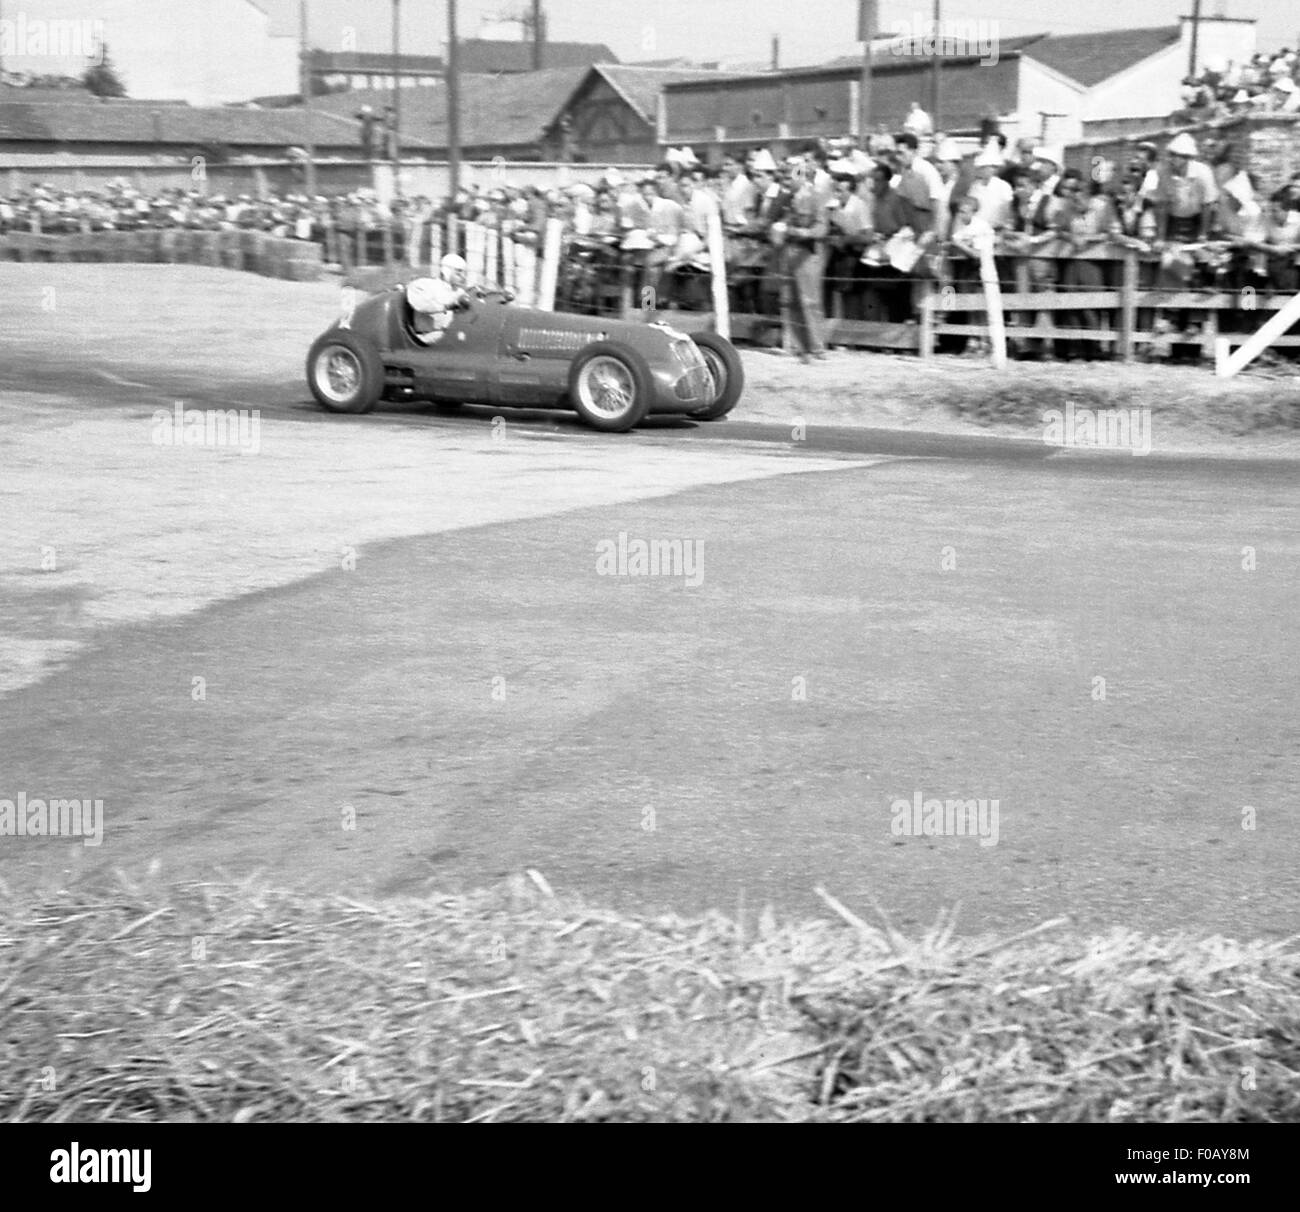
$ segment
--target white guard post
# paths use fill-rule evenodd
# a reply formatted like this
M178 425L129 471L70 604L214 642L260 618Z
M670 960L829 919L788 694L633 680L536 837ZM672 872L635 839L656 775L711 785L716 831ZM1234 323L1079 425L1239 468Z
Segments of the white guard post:
M986 303L992 365L997 369L1005 369L1007 362L1007 349L1005 325L1000 285L992 248L984 245L980 250L980 273Z
M725 258L725 246L720 211L712 210L708 218L707 248L710 264L713 307L716 333L729 341L731 334Z
M537 307L544 311L554 311L563 228L563 219L553 218L547 221L543 258L538 289Z
M469 272L469 281L472 286L482 285L485 277L486 229L478 222L467 222L465 226L465 258Z
M1277 338L1283 335L1300 320L1300 295L1297 295L1278 311L1240 346L1235 353L1230 353L1229 338L1219 337L1215 343L1216 361L1216 376L1225 378L1234 376L1265 349Z

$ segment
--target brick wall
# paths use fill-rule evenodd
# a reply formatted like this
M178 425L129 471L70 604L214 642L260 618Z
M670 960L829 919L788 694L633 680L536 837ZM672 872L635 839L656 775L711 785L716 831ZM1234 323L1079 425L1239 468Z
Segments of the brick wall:
M1192 126L1168 127L1135 131L1122 137L1098 138L1081 141L1068 147L1066 157L1068 165L1087 172L1096 157L1118 162L1122 166L1135 156L1138 143L1149 140L1163 146L1176 134L1187 131L1202 145L1209 138L1229 141L1245 150L1244 166L1259 176L1262 188L1266 193L1274 190L1300 169L1300 115L1265 114L1253 116L1243 116Z

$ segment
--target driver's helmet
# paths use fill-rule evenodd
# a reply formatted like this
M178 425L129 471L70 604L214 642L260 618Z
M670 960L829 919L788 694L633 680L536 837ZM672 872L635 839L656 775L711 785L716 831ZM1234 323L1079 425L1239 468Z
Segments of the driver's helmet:
M465 287L468 279L468 265L464 258L454 253L449 253L443 257L440 263L440 274L442 281L459 288Z

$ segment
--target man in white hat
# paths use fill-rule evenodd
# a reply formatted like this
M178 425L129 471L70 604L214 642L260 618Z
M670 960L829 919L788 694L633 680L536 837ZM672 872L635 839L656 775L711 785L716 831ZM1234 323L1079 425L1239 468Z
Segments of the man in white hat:
M936 213L936 236L940 239L946 239L951 229L952 218L961 199L969 190L970 180L963 180L961 168L964 157L961 149L954 139L944 138L937 146L935 160L941 183L941 190Z
M909 111L903 123L903 129L913 134L919 139L929 137L934 134L933 121L930 115L922 107L918 101L913 101L910 106Z
M1208 234L1211 216L1219 197L1219 190L1211 169L1199 159L1197 145L1191 135L1184 132L1172 139L1166 150L1168 163L1161 171L1153 201L1156 209L1158 238L1160 242L1202 242Z
M967 193L976 203L976 214L983 223L987 223L994 231L1005 230L1013 225L1014 191L1005 178L999 175L1004 163L1003 157L995 142L990 142L981 152L974 164L975 180Z
M1060 182L1063 169L1063 154L1052 148L1042 146L1034 148L1030 174L1034 184L1023 210L1026 221L1026 229L1042 233L1049 225L1049 212L1053 209L1056 187Z
M1271 112L1294 113L1300 110L1300 91L1291 75L1281 75L1274 78L1269 93L1269 108Z

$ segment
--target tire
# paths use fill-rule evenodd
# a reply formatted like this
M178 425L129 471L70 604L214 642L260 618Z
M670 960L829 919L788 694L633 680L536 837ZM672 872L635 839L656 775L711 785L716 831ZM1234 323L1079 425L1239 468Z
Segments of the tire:
M711 405L687 414L692 420L712 421L723 418L735 407L743 393L745 382L743 363L734 347L728 340L714 333L694 334L693 339L704 357L715 385L715 398Z
M597 341L583 348L572 363L569 375L569 401L588 426L604 432L625 432L641 422L649 411L653 399L654 381L644 357L631 347L615 341Z
M312 346L307 359L307 380L313 396L326 409L333 412L358 414L371 412L380 399L384 385L384 368L379 352L372 342L346 330L336 329L320 337Z

